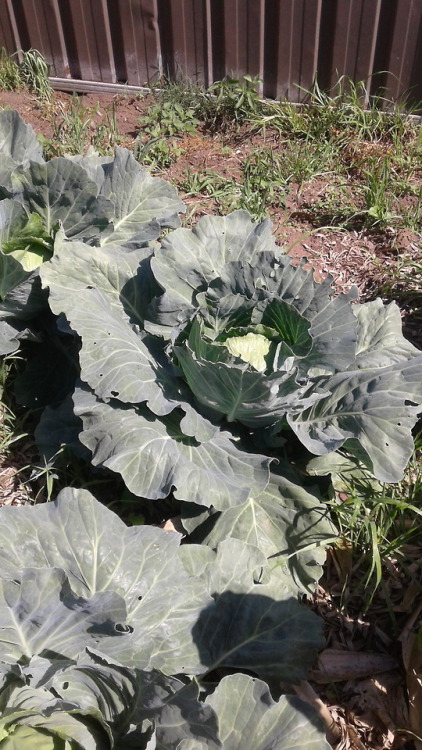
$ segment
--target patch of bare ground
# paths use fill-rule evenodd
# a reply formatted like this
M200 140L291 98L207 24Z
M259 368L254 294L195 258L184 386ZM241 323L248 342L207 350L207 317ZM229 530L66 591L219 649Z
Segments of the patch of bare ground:
M356 749L387 750L399 748L414 750L412 731L417 733L421 716L421 686L417 676L422 655L416 634L422 625L422 603L421 599L422 573L420 562L420 546L409 544L399 552L407 557L406 570L400 565L394 555L390 556L382 584L365 612L363 582L358 577L358 566L352 567L350 549L337 547L329 551L323 578L309 603L312 609L323 619L326 645L309 679L332 716L336 736L333 745L337 750Z
M0 106L17 110L26 122L32 126L36 133L40 134L47 138L52 138L55 127L66 114L72 103L72 95L64 92L53 92L53 98L51 104L45 104L37 100L34 95L25 91L0 91ZM104 113L113 110L115 114L118 131L127 140L128 146L134 139L139 128L138 120L147 105L147 98L141 99L117 95L112 96L108 94L85 94L77 97L79 103L89 111L92 131L94 127L104 121Z
M37 463L37 454L34 446L26 433L15 434L10 426L11 421L6 407L0 403L0 505L21 505L44 499L41 485L34 476L34 468Z

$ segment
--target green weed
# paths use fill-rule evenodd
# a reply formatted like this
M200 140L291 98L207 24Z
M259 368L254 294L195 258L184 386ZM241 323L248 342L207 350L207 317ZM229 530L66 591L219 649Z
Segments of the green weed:
M344 492L341 501L337 500L330 503L335 521L345 545L352 549L352 566L354 577L351 590L354 597L363 597L367 609L370 605L376 592L383 587L383 579L391 574L392 560L396 569L415 581L415 577L409 562L407 549L409 544L420 544L422 540L422 472L421 468L422 448L422 433L416 437L414 454L405 471L404 479L400 483L389 485L375 482L369 473L362 469L360 476L343 476ZM422 582L419 587L422 593Z
M44 105L52 103L52 89L48 78L49 74L49 65L39 51L32 48L26 51L20 51L21 59L20 63L14 60L15 55L9 56L5 49L1 47L0 52L0 89L7 90L18 90L24 87L28 88L36 95L38 102Z
M186 192L186 196L202 195L207 198L213 199L222 211L227 212L240 207L239 200L241 192L241 188L233 178L224 176L214 170L208 169L200 171L194 171L187 168L182 179L179 183L179 188Z
M122 140L117 124L115 106L114 102L105 108L101 122L97 124L93 120L97 112L97 107L87 107L79 95L73 93L70 105L66 106L60 103L53 123L53 134L51 139L45 140L45 149L47 156L56 156L66 154L83 154L89 145L102 155L111 154L115 145L119 144Z
M105 107L102 121L96 125L90 140L92 147L102 155L112 154L115 146L122 142L122 137L117 123L115 102L112 100L111 104Z
M195 108L196 116L204 122L205 127L213 132L220 131L224 132L238 128L245 123L254 121L262 110L262 106L257 89L260 79L249 75L245 75L240 79L227 77L211 85L208 90L202 93Z
M368 226L373 227L385 228L395 219L399 218L392 209L392 195L390 191L391 176L390 161L387 156L379 163L375 162L369 163L369 167L365 172L365 182L363 186L363 194L366 206L364 213L365 222Z
M280 157L271 151L262 147L247 157L242 166L242 173L243 179L239 206L249 211L255 220L262 220L267 215L269 207L273 205L282 205L285 193L284 181L281 177L282 169Z
M422 185L413 191L414 200L409 202L407 206L400 208L400 222L403 227L411 230L419 234L422 234Z
M357 202L347 185L337 184L333 182L333 184L329 184L320 196L308 206L312 216L312 224L319 227L330 225L351 229L356 227L359 222L360 209Z
M331 144L323 141L319 144L309 140L304 141L288 142L283 143L283 154L280 160L280 166L279 177L286 184L293 182L301 186L305 182L315 178L327 175L335 172L335 156Z
M177 143L175 136L194 132L200 121L196 119L193 107L186 106L181 95L181 88L169 85L157 95L157 101L148 108L146 115L139 118L141 129L135 142L134 151L135 158L140 162L148 165L156 169L164 169L169 167L182 152ZM148 136L145 140L141 139L144 135Z
M165 136L173 136L181 134L194 132L200 121L195 117L194 108L185 108L180 102L166 100L162 102L160 101L148 108L147 114L139 118L139 121L143 131L152 137Z
M89 130L92 117L92 110L83 105L81 98L74 92L69 107L59 104L59 110L54 119L53 126L53 135L46 150L52 155L75 154L80 154L84 153L89 136Z
M10 57L5 49L1 47L0 52L0 90L18 90L22 85L22 80L19 65L12 57Z
M135 159L141 163L147 165L153 169L161 170L170 167L173 162L181 155L182 150L177 144L175 139L170 140L160 135L142 141L138 136L134 144L133 151Z
M182 75L171 81L168 77L159 81L158 86L152 89L153 96L158 104L169 103L174 110L179 104L184 110L192 109L196 110L200 97L204 94L204 89L193 81L189 80Z
M22 60L19 66L21 78L25 85L33 91L43 104L51 104L53 92L48 78L49 72L49 66L40 52L34 49L22 52Z

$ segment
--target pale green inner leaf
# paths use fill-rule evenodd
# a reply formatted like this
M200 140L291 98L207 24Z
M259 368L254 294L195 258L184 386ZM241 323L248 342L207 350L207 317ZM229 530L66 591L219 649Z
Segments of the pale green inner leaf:
M269 351L271 341L261 334L255 334L251 332L243 336L230 338L226 340L225 345L233 356L239 357L244 361L252 365L257 370L261 372L265 371L266 367L266 363L265 358Z

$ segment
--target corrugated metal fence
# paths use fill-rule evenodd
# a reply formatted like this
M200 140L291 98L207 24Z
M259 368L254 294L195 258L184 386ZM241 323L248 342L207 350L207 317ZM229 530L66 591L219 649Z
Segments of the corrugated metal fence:
M408 92L413 102L422 101L422 0L0 0L0 43L9 53L34 47L39 50L50 64L53 83L57 88L88 89L88 84L127 84L139 87L156 82L163 73L172 77L183 75L207 85L227 74L239 77L246 72L263 80L262 93L269 97L286 97L292 101L301 101L306 97L299 87L309 89L316 74L321 88L330 89L342 75L366 82L371 92L385 88L387 96L394 99Z

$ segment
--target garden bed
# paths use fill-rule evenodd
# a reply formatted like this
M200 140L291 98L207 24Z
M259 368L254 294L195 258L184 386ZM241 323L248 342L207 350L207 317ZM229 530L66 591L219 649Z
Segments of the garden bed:
M296 266L304 256L318 282L331 273L336 294L358 287L362 302L381 296L386 302L396 299L402 313L404 335L421 349L421 206L422 194L421 144L417 124L396 113L370 116L350 100L309 100L315 119L288 105L285 111L260 102L246 83L235 82L195 106L195 92L171 86L160 96L139 97L51 94L48 101L37 101L28 90L0 92L0 107L17 110L41 137L46 157L84 153L90 145L100 154L111 155L116 145L131 150L141 164L176 187L187 208L181 225L192 228L202 217L246 209L256 223L269 214L277 243L285 248ZM420 675L414 674L415 659L420 659L421 608L417 603L422 591L421 536L418 518L422 509L420 455L416 451L401 483L391 485L352 474L346 480L334 472L334 490L325 489L339 540L331 546L316 592L302 597L324 622L325 654L311 675L313 687L331 711L335 726L330 738L335 748L414 748L409 719L408 690L414 689L413 723L421 705ZM183 528L174 514L177 502L161 497L153 503L135 496L116 474L103 476L79 458L73 464L42 466L33 442L31 418L16 405L6 386L7 405L13 412L4 418L2 462L0 468L0 504L6 506L27 505L54 497L61 486L90 487L95 496L119 514L129 525L150 524L172 530ZM83 326L78 311L64 295L52 312L65 311L75 330ZM54 272L46 271L44 281L60 299L62 292ZM232 671L227 661L208 678L216 681ZM184 517L185 528L194 532L196 521ZM81 412L96 408L81 397ZM243 91L244 109L236 105Z

